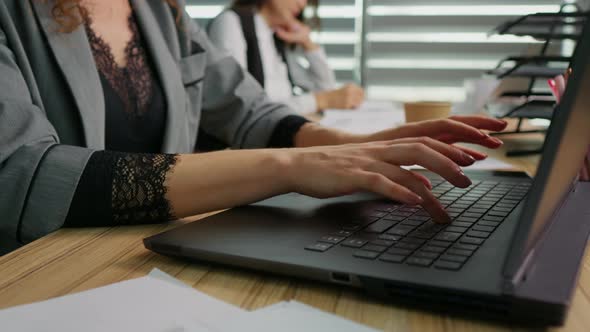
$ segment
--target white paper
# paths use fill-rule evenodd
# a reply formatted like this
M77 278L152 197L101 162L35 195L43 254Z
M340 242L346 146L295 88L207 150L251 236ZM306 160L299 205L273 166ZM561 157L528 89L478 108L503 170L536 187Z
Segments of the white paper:
M297 302L292 301L290 302L283 302L249 313L251 314L240 316L237 320L229 321L223 328L227 331L264 332L290 332L311 331L334 332L375 332L376 330L370 328L334 315Z
M170 282L147 276L142 278L134 279L79 293L32 304L15 307L0 311L0 326L2 331L19 332L48 331L71 332L87 331L89 332L107 331L178 332L205 332L220 331L218 325L225 320L245 314L243 310L208 296L191 288L181 287Z
M359 134L368 134L402 125L405 121L405 115L401 106L390 102L372 101L366 101L357 110L326 110L320 124L326 127L342 130L352 133Z
M474 164L463 169L467 170L513 170L517 168L513 165L495 158L489 157L481 161L478 161Z

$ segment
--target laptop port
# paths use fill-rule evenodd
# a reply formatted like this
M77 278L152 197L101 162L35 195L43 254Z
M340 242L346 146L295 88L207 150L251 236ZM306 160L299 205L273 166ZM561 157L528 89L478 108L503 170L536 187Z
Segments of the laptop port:
M350 284L351 282L350 274L333 272L332 271L331 276L332 281L340 283Z

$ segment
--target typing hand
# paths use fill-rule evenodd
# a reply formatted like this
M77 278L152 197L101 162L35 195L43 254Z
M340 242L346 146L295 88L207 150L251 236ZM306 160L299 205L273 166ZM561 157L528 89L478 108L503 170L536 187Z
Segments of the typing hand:
M352 84L348 84L340 88L335 90L319 92L315 94L318 110L332 109L353 109L359 107L364 100L364 90L359 86Z
M334 197L362 191L370 191L400 202L413 205L421 204L430 214L435 222L447 223L451 220L442 206L430 190L432 186L429 180L418 173L406 170L402 166L419 165L442 176L455 186L463 188L467 187L472 183L462 171L460 166L469 166L476 160L468 154L453 146L428 137L421 137L379 142L308 148L287 149L280 152L288 157L282 159L287 166L284 173L288 184L288 191L293 191L310 196L320 198Z

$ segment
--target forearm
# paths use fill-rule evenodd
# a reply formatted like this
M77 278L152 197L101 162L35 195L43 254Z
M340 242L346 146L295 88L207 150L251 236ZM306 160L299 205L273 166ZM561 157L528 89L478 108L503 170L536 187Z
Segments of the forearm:
M295 136L294 143L295 141L295 147L305 147L318 146L335 145L355 143L360 143L364 141L364 137L359 135L352 134L334 129L324 127L316 123L310 122L301 127Z
M244 151L224 151L206 154L186 155L179 156L177 164L167 177L167 198L170 203L174 215L179 218L232 207L250 203L288 192L289 188L288 180L285 174L288 162L281 150L246 150Z

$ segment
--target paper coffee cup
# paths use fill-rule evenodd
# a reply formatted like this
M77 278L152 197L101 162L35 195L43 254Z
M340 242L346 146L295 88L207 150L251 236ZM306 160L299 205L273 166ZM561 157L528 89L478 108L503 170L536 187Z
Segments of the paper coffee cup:
M404 107L406 120L407 123L428 120L444 118L449 117L451 113L452 104L448 102L407 102L409 103L404 103Z

